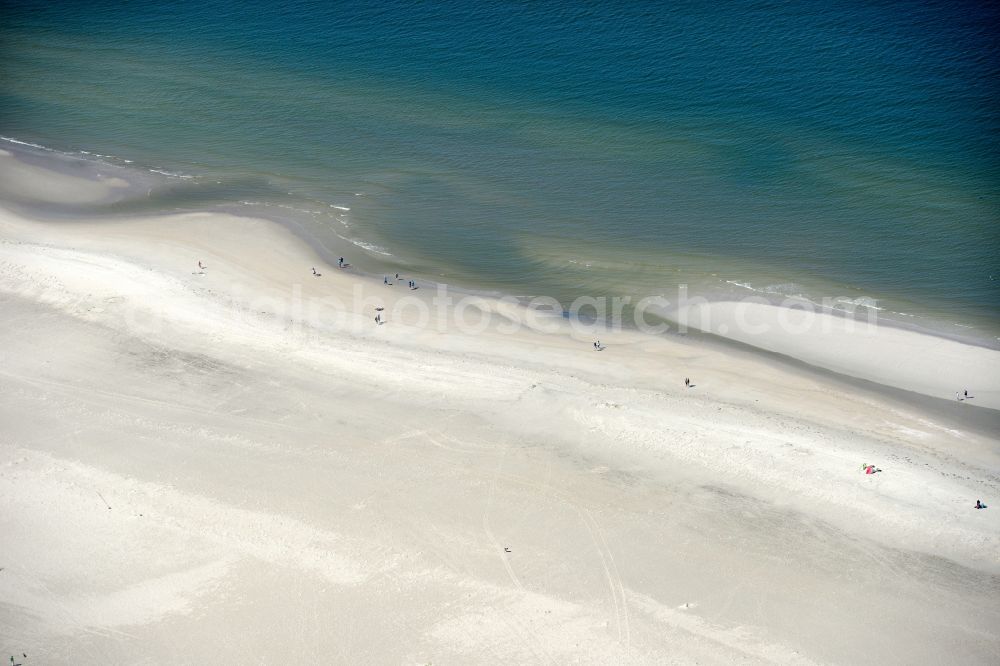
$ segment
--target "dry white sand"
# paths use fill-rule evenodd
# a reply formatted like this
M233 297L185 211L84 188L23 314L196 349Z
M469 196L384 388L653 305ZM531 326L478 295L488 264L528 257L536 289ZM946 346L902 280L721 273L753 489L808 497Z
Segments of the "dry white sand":
M867 318L861 313L855 318L823 312L804 302L800 304L801 309L751 301L702 303L685 308L680 315L691 328L714 332L750 345L790 356L830 370L943 399L956 399L956 393L970 394L969 405L1000 409L1000 352L944 338L879 323L877 317Z
M477 335L448 324L455 306L435 308L425 322L406 298L433 299L432 288L413 292L320 264L311 250L283 229L265 221L205 214L103 223L44 224L4 212L0 221L0 649L30 663L641 663L998 663L1000 657L1000 459L994 437L923 412L914 405L817 374L737 353L627 332L604 334L601 354L560 320L535 317L508 303L483 298L465 314L495 313ZM375 327L373 305L384 305L387 324ZM858 468L867 461L885 470L868 477ZM977 497L996 507L976 512Z

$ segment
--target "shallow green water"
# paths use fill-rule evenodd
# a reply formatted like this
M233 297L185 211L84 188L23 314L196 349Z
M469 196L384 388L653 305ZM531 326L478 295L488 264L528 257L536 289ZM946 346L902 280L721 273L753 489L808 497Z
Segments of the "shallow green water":
M233 207L295 220L334 252L355 251L355 261L376 268L398 265L423 274L512 293L557 296L675 294L679 283L713 297L800 295L874 305L887 317L981 340L1000 336L997 69L996 10L961 3L768 5L503 3L356 4L180 3L146 6L101 3L10 4L0 28L3 84L0 90L0 135L69 152L85 151L129 168L167 171L146 208Z

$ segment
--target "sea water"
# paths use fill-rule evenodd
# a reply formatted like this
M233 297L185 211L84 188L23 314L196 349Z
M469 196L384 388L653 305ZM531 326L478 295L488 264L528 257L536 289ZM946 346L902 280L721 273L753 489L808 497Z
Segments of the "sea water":
M0 17L0 133L12 146L29 143L160 178L143 198L114 205L122 213L221 207L286 220L335 254L351 253L355 263L520 295L674 297L679 285L711 298L792 296L876 309L886 317L990 344L1000 337L1000 196L997 5L967 2L455 2L219 2L125 3L95 2L5 2Z

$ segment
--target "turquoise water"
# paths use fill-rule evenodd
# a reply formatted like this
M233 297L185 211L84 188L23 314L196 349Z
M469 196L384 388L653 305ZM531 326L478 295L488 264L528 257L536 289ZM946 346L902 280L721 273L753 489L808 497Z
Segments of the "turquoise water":
M169 172L157 193L136 206L163 208L227 207L292 219L335 253L354 252L355 262L377 268L404 266L409 271L506 292L557 296L674 294L678 283L715 298L760 293L842 298L881 307L885 315L955 334L994 340L1000 333L1000 113L997 101L1000 9L960 2L884 3L459 3L267 3L247 2L116 3L5 3L0 28L0 135L65 151L100 153L120 165Z

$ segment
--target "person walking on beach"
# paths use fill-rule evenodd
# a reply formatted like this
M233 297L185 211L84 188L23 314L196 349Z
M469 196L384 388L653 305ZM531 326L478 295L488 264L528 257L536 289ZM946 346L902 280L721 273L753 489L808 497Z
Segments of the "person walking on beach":
M685 381L684 381L686 388L690 388L690 380L689 378L685 378Z
M389 284L388 277L386 276L384 276L384 285L388 285Z
M198 262L198 266L200 270L205 270L206 266L205 267L200 259Z
M340 256L338 266L339 268L343 268L344 262L344 258Z
M316 271L315 267L313 267L312 270L312 274L315 276L321 276L321 274Z

